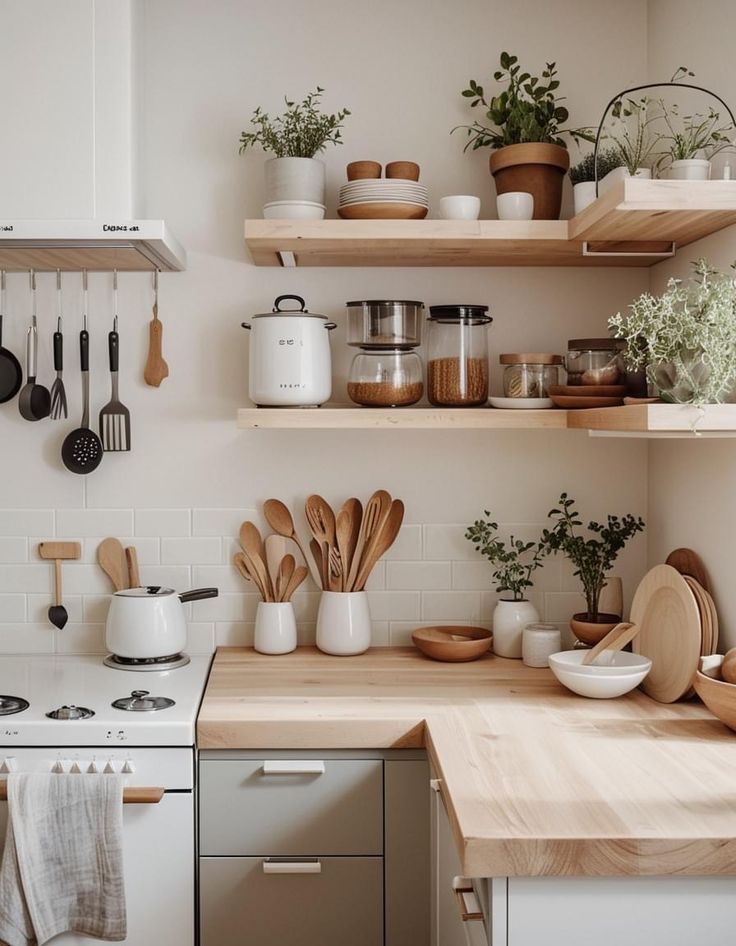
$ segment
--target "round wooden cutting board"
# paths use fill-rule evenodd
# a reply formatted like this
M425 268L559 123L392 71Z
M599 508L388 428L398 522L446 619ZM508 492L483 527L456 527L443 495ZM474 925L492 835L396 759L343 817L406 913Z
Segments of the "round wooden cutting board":
M678 571L669 565L656 565L649 571L638 587L632 603L630 620L641 628L633 643L634 651L652 660L652 669L641 685L644 692L659 702L670 703L682 698L689 690L699 662L702 637L700 614L694 594Z

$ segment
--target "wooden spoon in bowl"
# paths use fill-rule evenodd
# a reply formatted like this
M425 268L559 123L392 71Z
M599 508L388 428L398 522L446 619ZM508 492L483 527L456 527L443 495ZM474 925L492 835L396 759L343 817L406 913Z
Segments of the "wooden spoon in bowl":
M592 665L599 656L606 650L619 651L634 639L638 634L640 629L638 625L626 622L622 622L615 626L602 640L586 653L582 661L582 665L587 666Z

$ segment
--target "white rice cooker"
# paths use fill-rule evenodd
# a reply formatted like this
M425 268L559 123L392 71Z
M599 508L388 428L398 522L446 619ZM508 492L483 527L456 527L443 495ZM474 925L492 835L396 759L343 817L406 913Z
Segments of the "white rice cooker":
M249 396L257 406L286 407L316 407L330 399L332 388L332 374L329 332L337 326L325 316L309 312L302 297L286 294L275 299L273 311L252 316L252 324L243 321L242 326L251 331L249 358ZM294 300L301 308L284 310L279 306L286 300Z

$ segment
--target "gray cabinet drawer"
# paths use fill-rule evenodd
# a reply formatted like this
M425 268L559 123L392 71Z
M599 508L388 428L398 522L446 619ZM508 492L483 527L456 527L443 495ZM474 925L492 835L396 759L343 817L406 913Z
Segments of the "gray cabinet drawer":
M234 760L203 760L200 764L200 851L202 855L252 855L259 856L304 855L381 855L383 851L383 764L381 760L324 760L322 773L292 771L272 772L280 768L300 769L297 761L238 759ZM304 769L320 769L319 760L304 759Z
M201 946L345 946L383 946L383 871L381 858L348 857L323 858L318 862L321 873L264 873L264 860L260 858L205 857L200 859Z

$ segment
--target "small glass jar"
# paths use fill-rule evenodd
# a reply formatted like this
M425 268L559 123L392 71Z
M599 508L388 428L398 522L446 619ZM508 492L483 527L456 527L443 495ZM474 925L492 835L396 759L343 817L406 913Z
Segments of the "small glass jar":
M353 402L368 407L404 407L418 402L423 395L423 366L419 356L414 350L400 349L370 348L365 347L356 355L351 366L347 387L348 395Z
M421 301L393 300L365 300L346 302L347 318L347 344L354 347L389 348L410 348L418 346L421 341L421 324L424 305Z
M489 381L487 327L492 319L487 313L489 307L478 305L444 305L430 307L428 335L427 393L430 403L436 406L467 407L482 405L487 402Z
M505 398L536 399L549 397L549 387L559 384L559 368L563 362L562 356L553 354L539 353L506 353L499 356L500 364L504 366L503 383Z
M567 380L568 385L585 385L592 386L625 384L625 370L621 353L626 344L622 339L600 338L589 338L587 339L571 339L568 343L568 351L566 360Z

